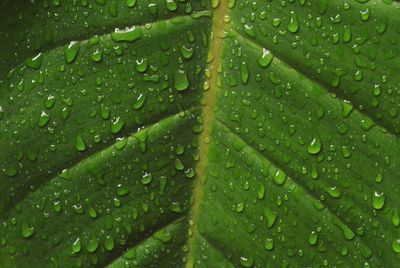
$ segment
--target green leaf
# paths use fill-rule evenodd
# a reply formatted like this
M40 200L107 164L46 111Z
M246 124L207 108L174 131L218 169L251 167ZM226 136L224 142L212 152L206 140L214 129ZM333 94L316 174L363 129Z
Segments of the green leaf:
M0 267L212 267L396 267L400 261L399 207L400 151L400 60L400 4L393 0L319 1L303 0L296 1L176 0L17 1L5 0L0 5L0 181Z

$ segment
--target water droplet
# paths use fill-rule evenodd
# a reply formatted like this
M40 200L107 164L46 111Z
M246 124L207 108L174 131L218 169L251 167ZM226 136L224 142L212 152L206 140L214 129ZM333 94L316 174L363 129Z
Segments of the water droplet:
M244 203L242 202L240 203L238 203L235 208L236 212L240 213L241 212L244 210Z
M241 79L243 84L247 84L249 77L249 72L248 67L246 62L242 62L240 66L241 74Z
M274 247L274 243L272 238L267 238L265 239L264 248L268 250L272 250Z
M318 239L318 233L314 231L312 231L308 239L308 243L313 246L314 245L317 243Z
M399 213L397 208L395 208L393 209L392 220L392 224L397 227L400 226L400 218Z
M321 151L322 145L320 140L319 137L317 137L315 136L307 147L307 149L308 153L313 154L317 154Z
M96 49L91 55L91 59L95 62L97 62L101 61L102 57L102 52L98 49Z
M45 100L45 105L46 109L51 109L54 105L56 100L55 97L56 96L50 95L49 94Z
M351 41L352 35L352 31L350 26L346 26L346 24L343 28L343 42L347 43Z
M279 18L274 18L272 21L272 25L275 27L279 27L279 26L281 23L281 19Z
M80 49L80 45L79 42L75 41L71 41L64 49L64 53L65 59L67 63L71 63L74 61L78 54Z
M146 100L146 95L143 93L139 94L139 95L135 101L133 105L133 109L137 110L141 108L144 104Z
M86 149L86 145L81 134L78 134L76 137L75 148L79 151L85 151Z
M129 194L130 191L128 187L124 185L119 184L117 187L117 195L122 197L123 196L127 196L125 195Z
M138 0L126 0L126 3L128 7L134 7L137 1Z
M280 186L284 184L286 180L287 176L284 172L278 169L277 169L275 174L273 178L275 183Z
M113 120L112 119L111 129L110 127L111 133L116 134L121 131L122 127L123 128L125 124L124 120L123 120L119 117L118 117Z
M143 36L143 31L141 27L133 27L123 30L115 29L115 30L111 35L112 39L117 42L125 41L132 42L142 38Z
M32 236L35 232L33 227L31 227L26 224L22 224L22 235L24 238L28 238Z
M93 239L90 239L86 246L86 250L90 253L91 253L95 252L98 248L99 244L99 240L95 238L91 238Z
M148 63L147 58L143 58L143 59L136 60L136 70L141 73L145 72L146 71L148 67Z
M394 252L399 253L400 253L400 240L398 237L396 240L395 238L392 242L392 248Z
M150 14L155 15L158 13L158 7L156 3L152 3L148 4L147 8Z
M260 200L264 198L265 194L265 189L266 191L264 184L260 184L260 185L257 191L257 196L259 200L260 198Z
M353 231L348 227L346 226L342 226L342 229L344 237L348 240L350 240L354 239L355 235Z
M331 187L328 187L327 190L328 194L333 198L339 198L341 197L341 193L340 189L339 189L335 186Z
M40 52L39 54L26 60L26 65L31 68L34 69L39 69L41 67L43 59L43 56Z
M184 170L184 166L183 162L179 159L176 159L175 162L175 169L180 171Z
M192 56L194 51L193 48L187 48L187 47L183 45L184 46L180 46L180 51L182 55L185 59L190 59Z
M152 180L152 174L150 173L146 173L142 176L141 181L141 183L145 185L149 184Z
M243 267L252 267L254 263L254 259L253 257L245 256L241 256L240 258L240 262Z
M16 176L18 172L16 168L14 166L10 166L2 170L3 171L3 175L4 174L7 176L12 177Z
M367 21L369 19L370 11L369 13L369 8L365 9L367 10L361 10L360 12L360 16L362 20L363 21Z
M112 251L114 249L115 245L113 237L112 237L108 235L107 235L104 242L104 248L109 251Z
M277 218L277 216L269 207L265 207L263 210L263 212L265 216L267 221L267 225L269 228L273 226Z
M118 6L116 1L110 1L108 5L108 10L109 14L113 17L117 17L118 15Z
M274 56L273 55L270 51L264 48L263 47L261 55L257 60L259 65L264 68L268 66L272 61Z
M384 193L375 191L372 196L372 202L373 208L379 210L383 208L384 206L386 197L385 197Z
M289 23L287 27L287 28L290 32L295 33L299 30L299 22L296 14L292 11L290 15L290 18Z
M174 73L174 88L179 91L183 91L187 89L189 86L189 81L187 75L184 70L179 70L175 72Z
M50 117L46 111L42 111L40 116L39 121L38 123L39 127L43 127L49 122L50 118Z
M179 202L171 202L169 206L169 208L172 212L181 213L183 210Z
M167 0L166 3L166 8L171 11L175 11L177 9L177 5L175 1L173 0Z
M79 253L81 250L81 239L79 238L77 238L73 243L71 249L73 254L74 253Z
M214 7L214 9L218 7L219 5L220 0L211 0L211 5L213 9Z

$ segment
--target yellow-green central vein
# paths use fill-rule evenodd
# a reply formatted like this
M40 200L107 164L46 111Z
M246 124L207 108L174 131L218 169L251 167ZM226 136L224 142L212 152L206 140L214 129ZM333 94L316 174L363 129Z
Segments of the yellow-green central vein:
M200 159L196 166L197 179L194 186L193 192L194 198L193 205L190 211L189 219L190 229L190 236L188 241L189 249L189 253L187 259L187 263L186 267L194 267L195 257L195 241L198 234L198 227L196 223L198 222L199 212L203 194L203 186L205 182L205 173L207 157L208 153L211 128L211 124L213 119L213 109L216 95L218 72L223 44L224 30L225 26L224 19L228 6L227 0L223 0L216 4L213 14L209 51L208 52L206 75L206 79L204 88L206 89L203 99L204 106L202 115L203 125L203 130L199 138L199 153Z

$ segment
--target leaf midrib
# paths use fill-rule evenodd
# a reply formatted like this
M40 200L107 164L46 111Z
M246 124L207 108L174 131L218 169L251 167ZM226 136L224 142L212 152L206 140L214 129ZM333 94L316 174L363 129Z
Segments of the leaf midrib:
M212 25L210 31L210 42L207 59L208 61L205 73L209 73L204 85L206 91L205 91L202 102L205 105L202 112L202 116L203 130L199 137L199 153L200 159L196 167L196 178L193 190L193 204L189 213L189 226L191 235L188 240L189 251L188 253L186 267L190 268L194 267L195 259L195 250L194 250L196 238L198 231L197 225L204 188L203 186L205 177L205 172L209 147L209 143L212 123L214 115L214 104L218 87L217 85L218 73L221 58L220 56L224 43L223 37L226 24L225 25L224 18L228 9L228 1L224 0L218 2L218 5L214 8L212 18Z
M206 83L209 87L203 97L204 108L202 112L203 124L203 130L199 138L199 153L200 159L196 167L196 175L197 179L193 189L193 204L189 213L189 237L188 241L189 249L187 259L186 268L191 268L195 267L195 256L196 252L195 248L196 237L206 239L208 243L213 244L215 243L199 232L197 224L199 221L200 207L201 205L206 177L206 169L210 139L211 129L214 120L224 125L214 114L214 105L218 89L217 80L219 75L218 70L220 63L222 51L224 44L224 31L228 30L239 39L251 46L259 47L260 49L261 45L237 32L226 23L224 23L224 18L228 10L228 1L219 1L218 5L213 11L213 18L210 36L209 54L207 66L205 73L209 72L210 76L206 78ZM277 58L280 62L306 78L324 90L328 93L336 94L339 99L344 100L346 96L328 86L324 81L320 81L309 75L303 70L298 68L285 58ZM375 115L358 108L358 103L354 102L354 107L357 112L374 122L375 125L392 136L397 140L400 136L393 127L377 119ZM325 208L326 213L348 228L355 234L355 230L339 217L327 206ZM310 199L319 200L305 186L295 180L290 178L291 183L297 186L308 195ZM356 234L356 239L370 250L372 246ZM266 158L266 156L260 154L240 137L236 136L241 140L247 144L261 159ZM272 164L280 169L285 168L270 159L268 159ZM282 56L279 52L277 56ZM374 257L378 262L378 259Z

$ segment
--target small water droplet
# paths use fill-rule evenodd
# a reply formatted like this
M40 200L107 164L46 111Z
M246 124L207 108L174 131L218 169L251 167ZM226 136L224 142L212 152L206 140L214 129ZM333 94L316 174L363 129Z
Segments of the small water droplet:
M186 72L183 70L176 70L178 71L174 72L174 88L179 91L183 91L189 88L189 81Z
M42 111L40 116L39 121L38 123L39 127L43 127L49 122L50 118L49 114L45 111Z
M125 41L132 42L142 38L143 36L143 31L141 27L130 27L132 28L127 28L124 30L115 29L115 30L111 35L112 39L117 42Z
M307 147L307 149L308 153L313 154L317 154L321 151L322 145L320 140L319 137L317 137L315 136Z
M272 250L274 247L274 243L272 238L267 238L265 239L264 248L268 250Z
M27 224L23 224L22 227L22 235L24 238L28 238L32 236L35 232L33 227L28 226Z
M399 253L400 253L400 240L398 237L396 240L395 238L392 242L392 248L394 252Z
M86 149L86 145L83 138L81 134L78 134L76 137L75 148L79 151L85 151Z
M274 177L273 178L275 183L280 186L284 184L286 180L287 176L284 172L278 169L274 175Z
M167 0L166 3L166 8L171 11L175 11L177 9L177 5L175 1L173 0Z
M80 45L79 42L75 41L71 41L64 49L64 53L65 59L67 63L71 63L74 61L78 54L80 49Z
M133 109L137 110L141 108L144 104L146 100L146 95L143 93L141 93L136 99L133 105Z
M372 202L373 208L379 210L383 208L384 206L386 197L385 197L384 193L375 191L372 196Z
M146 173L142 176L141 181L141 183L145 185L149 184L152 180L152 174L150 173Z
M26 60L26 65L31 68L34 69L39 69L41 67L43 59L43 56L40 52L39 54Z
M71 249L73 254L74 253L79 253L81 250L81 239L79 238L77 238L73 243Z
M274 56L273 55L270 51L264 48L263 48L260 56L257 60L258 64L262 67L264 68L268 66L269 66L272 61Z
M287 28L290 32L295 33L299 30L299 23L297 15L292 11L290 15L289 23L287 27Z
M313 246L314 245L317 243L318 239L318 233L314 231L312 231L308 239L308 243Z

